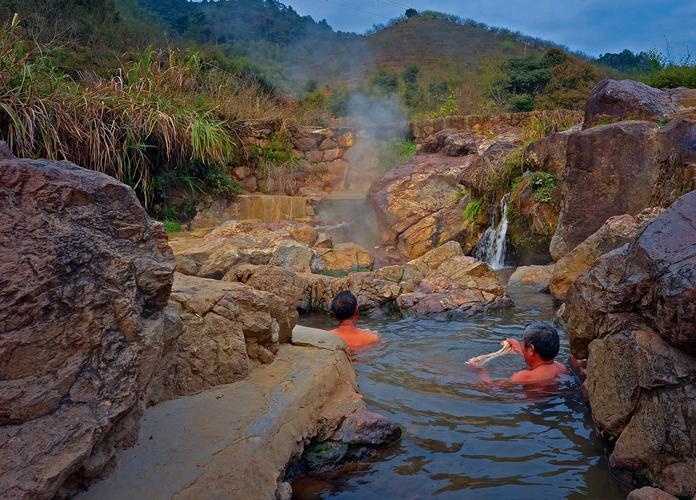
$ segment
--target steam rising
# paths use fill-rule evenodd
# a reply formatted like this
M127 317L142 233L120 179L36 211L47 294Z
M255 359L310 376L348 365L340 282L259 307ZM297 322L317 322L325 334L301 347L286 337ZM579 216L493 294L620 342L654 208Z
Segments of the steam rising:
M398 95L392 94L387 96L371 95L356 91L351 97L348 104L349 113L346 124L352 128L356 136L356 143L348 152L345 159L351 164L343 191L335 192L318 206L318 215L321 221L328 225L327 231L338 241L351 241L372 250L381 243L377 219L372 208L367 200L367 194L371 185L384 175L389 166L383 163L384 150L389 147L387 141L393 138L402 139L408 136L408 121Z

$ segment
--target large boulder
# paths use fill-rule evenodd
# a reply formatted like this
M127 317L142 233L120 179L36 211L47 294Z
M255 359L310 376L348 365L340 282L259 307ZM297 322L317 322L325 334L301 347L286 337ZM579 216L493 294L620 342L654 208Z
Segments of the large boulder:
M641 228L638 219L631 215L625 214L609 218L599 229L571 251L560 259L555 265L549 285L550 291L556 300L564 301L568 290L577 277L589 269L598 257L633 240Z
M473 157L462 158L441 156L436 154L423 154L414 157L394 167L371 187L369 196L377 215L385 230L385 242L399 246L406 255L415 258L451 239L463 239L469 226L467 222L461 215L466 201L461 198L461 187L457 181Z
M481 133L444 130L426 141L423 149L434 153L420 154L392 168L378 181L371 186L369 197L381 224L385 230L384 239L386 243L398 246L409 258L416 258L450 240L459 241L469 253L479 241L486 228L487 217L480 211L481 217L465 218L462 214L469 203L477 203L480 208L482 199L475 197L492 190L491 182L505 165L505 161L521 141L521 130L517 128L505 128L489 135Z
M333 248L319 248L314 250L315 254L311 261L311 270L316 273L335 274L345 274L355 271L361 271L372 270L374 263L374 259L370 253L362 247L354 243L342 243L331 246Z
M565 173L561 180L561 191L564 195L558 225L550 244L550 252L555 261L560 259L602 226L609 217L624 214L635 215L645 208L653 206L667 206L681 194L694 188L693 172L685 166L694 161L695 152L693 146L696 141L696 120L678 119L662 128L651 122L624 122L596 127L572 134L568 141Z
M164 351L157 373L150 387L149 403L154 404L180 396L190 395L210 388L244 379L249 374L250 360L266 364L272 361L280 343L288 342L298 317L296 310L274 294L258 290L246 285L176 274L169 305L166 311L166 320Z
M646 120L657 121L665 119L684 108L680 101L685 89L662 90L651 87L643 83L631 80L616 80L608 79L599 83L591 92L586 102L583 128L589 128L595 125L627 120Z
M62 495L70 494L76 485L100 473L113 454L115 447L124 446L137 429L141 398L156 367L162 348L162 312L171 291L174 262L163 227L151 221L131 188L103 174L80 168L71 163L6 158L0 160L0 385L0 490L5 498L53 498L60 490Z
M566 304L567 328L573 355L578 358L588 358L586 386L595 421L606 436L615 441L610 460L612 467L633 472L649 479L652 483L674 495L690 497L696 493L696 438L692 423L696 417L696 274L696 190L678 199L666 212L645 227L632 242L600 257L592 267L575 281L568 292Z
M220 279L234 266L242 264L264 265L269 264L277 265L300 272L309 271L314 252L308 246L309 241L316 241L317 232L308 225L292 221L274 222L244 221L230 220L213 229L202 238L195 239L183 238L172 242L177 264L177 271L185 274L209 278Z

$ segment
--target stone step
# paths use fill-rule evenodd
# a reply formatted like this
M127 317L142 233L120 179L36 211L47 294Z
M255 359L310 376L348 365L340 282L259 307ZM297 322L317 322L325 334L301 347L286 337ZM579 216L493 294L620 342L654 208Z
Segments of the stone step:
M258 499L275 498L277 485L290 459L302 450L303 439L317 435L320 417L334 414L339 407L343 416L363 404L356 392L355 373L344 351L324 345L320 348L282 345L274 363L254 369L247 379L187 397L165 402L145 410L136 446L118 453L115 471L76 497L82 500L93 499L205 499L221 498Z

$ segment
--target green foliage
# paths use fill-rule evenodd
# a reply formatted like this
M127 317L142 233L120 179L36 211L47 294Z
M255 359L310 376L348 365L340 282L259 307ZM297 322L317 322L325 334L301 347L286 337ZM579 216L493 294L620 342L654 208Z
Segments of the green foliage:
M612 68L627 74L632 75L647 73L655 69L655 54L650 52L633 53L632 51L626 49L619 53L607 53L600 55L597 59L598 63ZM659 61L657 61L660 67Z
M195 195L208 190L230 194L237 190L232 180L219 173L220 166L234 164L238 161L236 121L246 116L260 118L274 108L273 99L254 83L212 64L216 57L195 51L176 50L131 52L120 68L113 70L114 78L107 80L94 76L86 80L78 79L63 71L54 63L51 55L54 51L21 36L14 27L0 28L0 133L19 156L70 160L84 167L106 173L132 186L147 207L156 196L163 196L174 183Z
M416 17L419 15L417 10L412 8L410 8L405 11L405 17L407 18L411 18Z
M659 65L655 65L651 71L640 76L639 79L650 86L658 88L674 88L681 87L696 88L696 63L687 57L680 63L666 63L664 59L660 60Z
M516 112L531 111L535 109L581 109L590 90L600 78L600 74L589 64L569 55L557 48L551 48L541 57L534 55L521 58L510 58L501 65L501 72L489 82L489 94L494 103L501 104L511 111Z
M206 188L206 192L216 196L221 196L232 197L242 193L244 191L237 182L231 177L225 173L223 169L214 165L205 169L203 178Z
M524 154L529 142L527 141L510 153L504 162L502 167L491 177L490 182L491 190L486 193L479 193L480 195L488 197L490 201L499 200L507 193L511 192L516 182L529 167Z
M535 193L534 198L539 203L553 203L553 197L557 184L557 180L554 175L546 172L531 172L531 179L530 183Z
M469 201L464 209L463 215L464 219L473 222L476 220L480 212L482 206L486 199L482 197L475 199Z
M416 146L415 141L398 138L392 138L386 141L378 141L375 145L375 150L379 165L385 171L393 166L410 158L416 154Z
M165 228L166 232L170 234L175 233L181 232L183 229L182 224L178 222L170 220L164 220L162 222Z
M333 92L329 98L328 103L329 109L332 115L336 117L345 117L348 113L348 106L350 98L350 92L344 87L340 87Z
M399 81L397 75L384 69L380 69L375 77L373 77L372 82L373 87L377 89L378 92L384 95L388 95L397 92L399 87Z

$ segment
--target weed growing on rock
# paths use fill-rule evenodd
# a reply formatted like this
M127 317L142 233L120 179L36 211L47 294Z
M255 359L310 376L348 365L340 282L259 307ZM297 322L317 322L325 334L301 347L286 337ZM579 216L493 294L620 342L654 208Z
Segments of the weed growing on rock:
M463 214L464 219L473 222L476 220L480 212L482 206L485 200L484 198L478 198L469 201L464 209Z
M545 172L531 172L531 185L535 193L534 197L536 202L541 203L553 203L553 196L557 183L556 177L552 174Z

